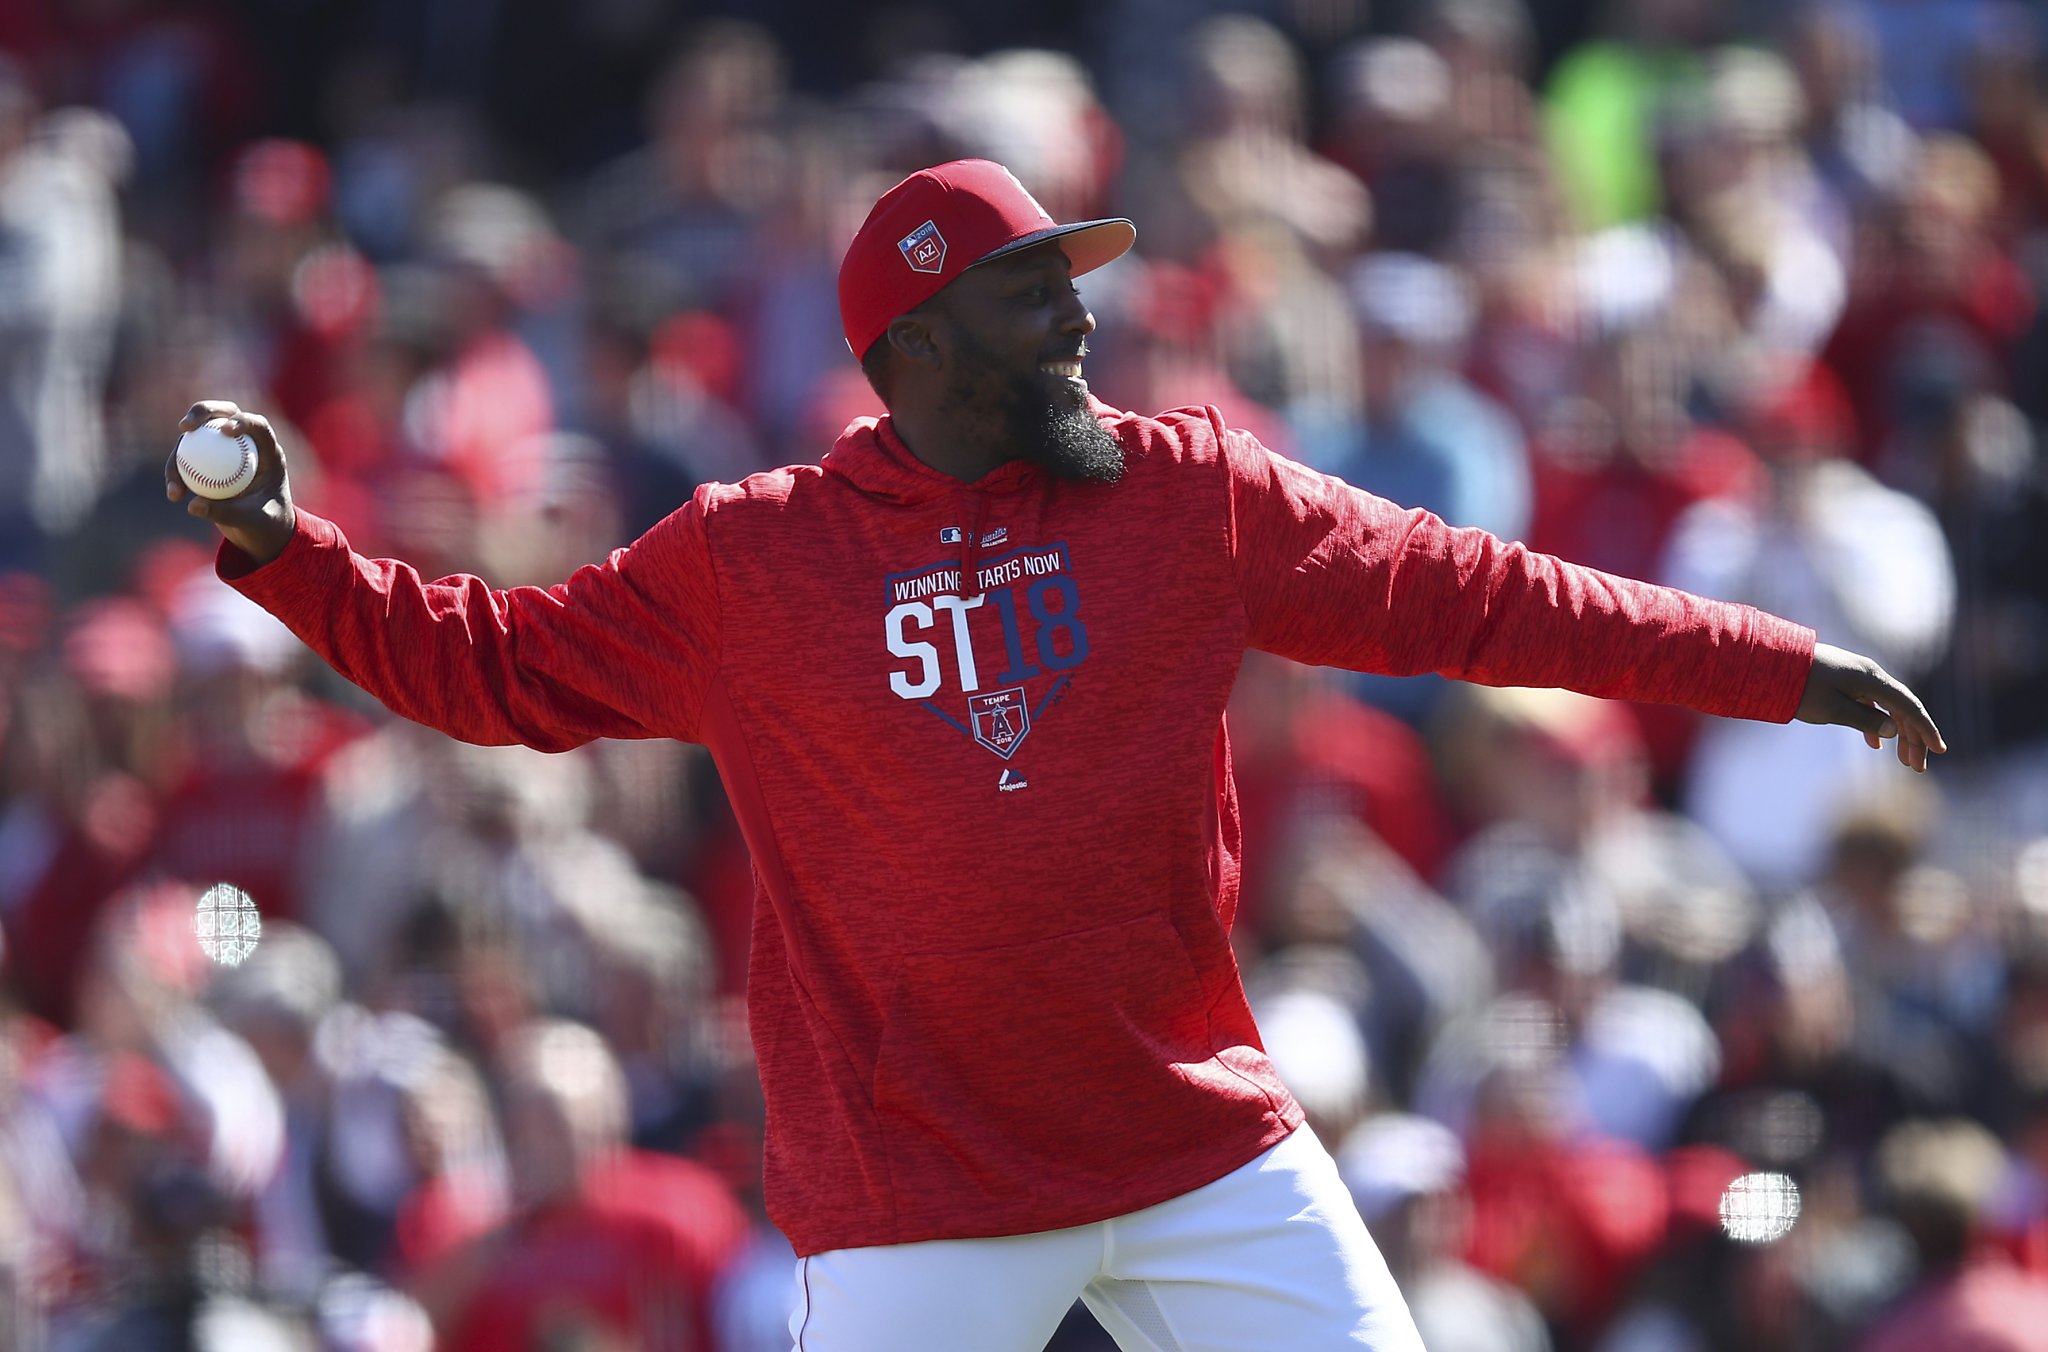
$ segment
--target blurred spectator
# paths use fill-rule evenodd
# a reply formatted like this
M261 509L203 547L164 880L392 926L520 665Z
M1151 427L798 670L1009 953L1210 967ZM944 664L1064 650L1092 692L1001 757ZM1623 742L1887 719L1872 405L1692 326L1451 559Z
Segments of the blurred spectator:
M1449 866L1449 891L1487 940L1505 994L1494 1011L1479 1015L1477 1049L1440 1041L1417 1094L1418 1105L1454 1124L1468 1121L1497 1052L1485 1030L1533 1003L1556 1022L1565 1061L1556 1083L1568 1096L1555 1106L1568 1128L1658 1149L1669 1145L1692 1103L1717 1079L1721 1051L1699 1008L1677 993L1626 980L1621 970L1624 915L1655 934L1654 896L1640 886L1643 878L1712 868L1714 857L1641 807L1642 766L1620 710L1568 692L1476 691L1478 737L1455 752L1469 774L1470 802L1489 805L1493 821L1465 844ZM1720 941L1723 956L1740 942Z
M1409 1102L1421 1059L1447 1025L1482 1006L1493 991L1492 957L1469 922L1367 833L1345 823L1326 820L1308 825L1289 845L1290 863L1258 928L1271 950L1247 976L1248 987L1260 990L1306 989L1336 997L1351 1011L1365 1037L1370 1067L1380 1086L1381 1101Z
M1785 40L1786 54L1799 78L1802 109L1800 135L1816 174L1846 208L1859 211L1897 188L1915 153L1915 136L1895 110L1879 72L1876 41L1867 22L1851 4L1804 5L1790 16Z
M1980 1250L1986 1213L2008 1167L2004 1150L1991 1132L1968 1120L1906 1121L1887 1134L1878 1150L1877 1169L1887 1202L1912 1237L1921 1265L1920 1283L1899 1308L1880 1319L1860 1346L1864 1352L1893 1352L1932 1347L1977 1347L2017 1352L2048 1347L2048 1280L2019 1271Z
M627 1101L623 1080L603 1042L585 1028L567 1024L537 1024L521 1029L505 1049L507 1139L516 1210L486 1230L453 1240L442 1252L423 1254L417 1288L451 1352L525 1345L536 1340L616 1339L653 1351L708 1346L713 1335L708 1293L744 1234L745 1221L728 1192L702 1167L677 1158L636 1153L625 1147Z
M830 442L853 415L879 411L879 403L848 361L838 325L836 273L842 244L856 231L866 203L865 166L846 157L841 123L823 112L809 108L778 137L789 158L770 203L765 204L753 234L740 317L729 326L736 331L736 368L727 387L711 386L715 394L739 407L746 416L725 420L722 406L712 402L699 410L705 423L691 434L704 450L686 457L701 473L723 463L718 456L755 468L805 459ZM1028 86L1050 95L1051 109L1026 98L1018 102L1050 125L1032 128L1035 138L1062 159L1084 155L1079 145L1110 135L1078 69L1053 63L1040 83L1032 71L1017 72ZM815 429L809 420L836 380L856 384L859 406ZM1110 164L1094 164L1085 187L1069 178L1064 185L1093 196L1106 192ZM685 354L703 351L693 335ZM683 418L670 431L691 432ZM1083 215L1103 214L1092 206Z
M1632 1145L1574 1133L1559 1111L1566 1089L1559 1079L1562 1028L1538 1000L1500 1005L1492 1016L1493 1037L1506 1057L1482 1080L1467 1132L1467 1186L1474 1210L1464 1258L1478 1270L1522 1288L1566 1344L1591 1342L1614 1315L1622 1294L1646 1268L1664 1237L1668 1213L1667 1191L1654 1159Z
M2010 39L2011 25L1998 23L2009 8L1999 0L1851 0L1847 7L1867 26L1875 41L1881 78L1907 120L1917 128L1952 129L1963 125L1967 103L1966 85L1971 58L1980 45Z
M1457 132L1454 121L1451 66L1430 46L1407 36L1368 38L1339 54L1328 76L1332 105L1322 149L1332 160L1355 174L1374 196L1373 241L1378 248L1393 251L1430 253L1454 234L1458 207Z
M1809 906L1790 906L1770 922L1751 950L1722 974L1713 1005L1713 1024L1725 1056L1721 1082L1694 1114L1709 1137L1780 1168L1812 1166L1824 1150L1853 1154L1870 1150L1884 1126L1904 1109L1895 1082L1856 1053L1856 1006L1849 973L1825 919Z
M548 585L585 565L602 562L626 532L623 510L603 447L593 439L573 433L547 433L508 449L508 457L528 456L538 463L538 476L528 493L497 502L486 518L482 565L505 585Z
M533 275L547 268L553 230L539 204L514 189L475 182L452 188L432 207L427 226L428 255L440 271L437 316L441 322L439 362L411 386L406 398L405 417L409 442L422 456L449 469L484 506L537 496L545 471L540 438L554 427L555 399L539 357L517 330L520 303L547 280Z
M739 479L761 467L764 453L756 427L733 405L745 360L741 337L726 323L708 312L692 311L669 318L645 337L615 322L586 336L588 429L606 448L621 508L628 514L619 534L639 534L682 504L700 481ZM799 407L804 394L792 385L785 393Z
M754 219L774 193L783 162L773 136L786 81L785 58L772 34L752 24L724 19L701 25L680 45L645 99L646 145L606 167L582 193L573 235L589 249L628 264L642 293L636 298L644 313L660 316L684 308L719 309L728 298L725 287L748 274L744 265Z
M1305 1120L1321 1140L1341 1141L1365 1115L1372 1093L1370 1055L1350 1010L1335 996L1309 988L1276 985L1251 996L1262 1039L1280 1077L1304 1108Z
M706 937L690 900L680 893L649 887L643 899L594 913L585 924L594 959L591 1022L620 1061L629 1094L628 1139L645 1148L681 1152L706 1120L717 1077L724 1069L710 999L714 975Z
M1663 197L1654 156L1654 135L1676 101L1696 88L1701 76L1699 48L1711 32L1717 13L1705 0L1651 0L1638 4L1617 3L1606 7L1613 34L1580 44L1564 55L1548 80L1545 119L1547 138L1577 224L1589 231L1640 219L1656 211Z
M1228 708L1233 736L1233 773L1238 788L1246 872L1239 901L1241 922L1257 933L1263 928L1269 899L1306 835L1331 820L1354 821L1369 830L1421 877L1434 876L1449 847L1451 830L1424 743L1410 728L1347 694L1330 675L1273 656L1248 653Z
M2043 34L2039 16L2023 4L2006 3L1993 7L1969 54L1967 71L1960 83L1969 107L1965 128L1992 160L2000 183L1997 230L2003 239L2023 238L2048 220L2048 160L2044 160L2041 136L2044 108L2040 90Z
M1355 359L1357 339L1343 288L1310 258L1298 237L1276 221L1249 219L1220 238L1209 267L1221 290L1216 337L1227 376L1254 404L1279 411L1304 401L1349 405L1357 397L1359 382Z
M54 1034L48 1025L13 1008L0 1008L0 1343L25 1348L36 1347L53 1310L72 1297L87 1216L85 1196L70 1154L45 1101L32 1090L41 1058Z
M601 990L602 953L620 951L619 939L651 905L648 882L620 844L592 830L592 750L548 757L518 748L475 748L391 726L335 756L304 874L313 890L309 923L331 938L354 980L367 984L372 999L417 1013L475 1050L486 1051L535 1004L589 1019L601 1000L623 994ZM638 960L673 962L678 979L698 960L687 937L664 946L659 932L647 935ZM697 920L692 902L677 897L673 922L689 936Z
M268 138L242 150L231 171L232 208L220 230L216 284L226 313L252 366L264 373L266 386L275 391L283 414L297 424L331 395L330 384L341 363L336 340L345 340L364 298L358 293L330 297L317 282L313 254L331 241L330 206L331 173L325 156L312 144Z
M426 852L441 824L440 801L428 793L445 752L414 727L393 719L337 751L325 767L318 786L300 876L304 899L299 919L326 939L342 962L350 990L366 990L373 1000L389 999L389 992L376 988L410 904L430 866Z
M69 1146L83 1185L86 1207L80 1231L78 1298L57 1318L55 1342L85 1348L189 1346L194 1327L248 1289L249 1258L233 1228L277 1168L286 1140L280 1099L248 1045L216 1023L197 999L208 963L190 939L196 889L168 885L123 897L101 921L80 994L78 1029L54 1045L36 1066L35 1087Z
M1739 418L1744 409L1777 393L1816 354L1834 331L1846 301L1849 224L1841 199L1818 175L1797 135L1802 109L1797 80L1789 64L1773 54L1733 46L1710 53L1697 106L1687 109L1666 135L1664 157L1669 216L1688 230L1702 260L1713 269L1721 287L1712 301L1727 332L1723 348L1708 355L1703 373L1714 396Z
M1520 430L1508 414L1458 372L1471 321L1471 305L1462 278L1450 268L1413 254L1372 254L1350 272L1350 298L1359 324L1362 406L1355 411L1323 402L1298 409L1292 424L1302 461L1401 504L1430 510L1454 525L1479 527L1510 541L1526 538L1530 522L1529 464ZM1441 679L1359 677L1353 684L1368 700L1412 722L1421 722L1445 688Z
M191 941L198 888L168 882L134 889L119 896L101 918L81 987L75 1029L60 1040L39 1063L37 1086L76 1153L105 1112L95 1090L117 1073L169 1116L149 1116L150 1130L173 1130L212 1186L236 1201L248 1198L272 1176L283 1146L282 1103L249 1045L220 1025L199 1000L212 961Z
M295 917L301 914L299 882L320 773L326 760L362 730L357 720L306 695L291 677L306 650L287 630L211 576L209 571L193 575L172 597L171 633L179 654L186 734L191 743L183 773L171 783L149 863L172 876L233 883L248 893L266 916Z
M1534 429L1579 397L1578 306L1572 271L1564 265L1575 244L1564 230L1553 188L1540 161L1521 154L1488 156L1467 166L1464 180L1468 206L1452 252L1470 280L1474 319L1466 366L1474 383L1507 406L1523 429Z
M1226 358L1225 319L1231 300L1229 282L1211 270L1197 270L1167 261L1145 265L1122 298L1128 310L1121 334L1091 367L1091 383L1109 397L1134 406L1167 408L1199 405L1220 400L1243 412L1233 415L1234 422L1268 445L1291 446L1291 433L1279 412L1265 408L1240 388ZM1349 335L1348 317L1339 309L1336 315L1345 322L1341 331ZM1257 233L1269 235L1279 227L1266 226Z
M1841 321L1821 355L1848 391L1862 434L1860 460L1888 442L1893 428L1925 419L1929 405L1961 377L1997 393L2002 387L1993 353L2017 339L2034 315L2037 305L2026 278L1993 232L1998 185L1994 168L1982 149L1957 135L1928 136L1917 145L1897 186L1864 214L1852 248L1849 294Z
M1924 862L1925 848L1942 821L1927 795L1894 792L1844 816L1833 834L1828 867L1811 896L1794 900L1791 907L1816 906L1849 975L1858 1056L1896 1087L1902 1099L1921 1112L1987 1111L1991 1020L2005 998L2005 967L1998 953L1998 935L1960 877Z
M401 1016L359 1020L350 1031L348 1061L336 1058L341 1080L337 1119L370 1139L337 1142L336 1165L350 1159L355 1200L363 1207L360 1250L367 1251L364 1267L404 1277L447 1245L484 1231L508 1212L510 1196L503 1142L487 1085L474 1066L416 1020Z
M1318 262L1342 257L1362 244L1371 220L1371 203L1363 186L1347 171L1311 152L1304 143L1306 109L1301 62L1279 30L1247 15L1221 15L1190 29L1182 51L1180 105L1185 114L1173 150L1156 161L1134 164L1137 197L1150 203L1158 233L1148 253L1185 264L1199 261L1218 237L1248 220L1275 220L1290 229Z
M0 923L4 923L14 981L30 1012L65 1028L75 1019L78 984L103 910L140 867L154 832L159 808L154 794L166 770L174 655L163 624L145 605L126 599L104 599L79 607L70 617L56 670L27 672L12 696L7 738L0 745L0 775L5 775L0 826L7 864L0 871Z
M1683 325L1699 308L1700 290L1712 283L1685 247L1646 229L1628 228L1591 237L1578 246L1574 274L1575 304L1588 338L1579 351L1579 392L1543 411L1533 437L1535 506L1528 542L1534 548L1563 555L1624 576L1654 577L1676 521L1695 502L1753 492L1759 472L1750 449L1726 431L1704 423L1692 412L1692 397L1700 379L1702 355Z
M1402 1289L1426 1346L1434 1352L1549 1352L1552 1339L1538 1311L1517 1288L1481 1273L1462 1260L1471 1222L1470 1201L1464 1192L1465 1150L1455 1134L1430 1119L1397 1113L1377 1115L1360 1123L1335 1150L1341 1174Z
M1769 473L1758 496L1705 501L1678 520L1660 576L1673 586L1718 599L1744 599L1860 646L1888 669L1914 679L1929 667L1946 644L1955 609L1955 576L1938 521L1923 503L1883 485L1845 456L1853 425L1838 388L1823 368L1814 368L1804 382L1792 384L1758 416L1752 440ZM1877 765L1795 727L1773 742L1729 722L1702 727L1687 788L1687 808L1761 884L1782 889L1812 878L1828 823L1855 797L1877 781Z
M113 118L86 108L57 109L41 116L27 74L0 52L0 367L7 375L0 383L0 566L42 564L42 541L68 532L85 515L100 487L107 456L103 390L112 361L122 273L122 236L116 194L132 163L134 148Z
M285 1112L284 1152L276 1173L264 1182L254 1204L258 1272L268 1288L303 1299L310 1297L327 1277L332 1248L320 1210L317 1163L327 1149L329 1091L315 1046L321 1025L341 998L340 971L324 944L311 933L289 924L269 924L255 952L237 967L225 971L209 991L209 1002L225 1027L243 1038L254 1052Z
M1506 412L1457 374L1471 319L1471 305L1461 278L1451 269L1411 254L1376 254L1361 262L1351 273L1350 292L1362 335L1363 414L1310 429L1297 422L1298 450L1304 462L1406 506L1427 508L1454 525L1479 527L1510 541L1526 537L1530 511L1527 454L1518 428Z
M1899 465L1898 481L1931 507L1941 524L1957 574L1956 621L1946 658L1929 680L1929 695L1951 709L1944 731L1960 759L1986 764L1994 777L2037 756L2048 737L2048 719L2037 696L2048 676L2048 594L2048 477L2035 430L2014 405L1995 395L1954 385L1933 391L1924 417L1901 427L1888 461Z

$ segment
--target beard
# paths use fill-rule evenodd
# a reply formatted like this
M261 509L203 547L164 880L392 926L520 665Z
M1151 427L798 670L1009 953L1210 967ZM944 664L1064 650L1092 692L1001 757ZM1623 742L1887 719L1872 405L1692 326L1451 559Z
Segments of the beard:
M1118 482L1126 471L1124 451L1093 414L1086 397L1065 380L1034 368L1021 372L1009 369L986 348L962 332L957 336L963 365L948 387L944 402L961 421L1002 451L1004 460L1029 460L1059 479L1105 483Z

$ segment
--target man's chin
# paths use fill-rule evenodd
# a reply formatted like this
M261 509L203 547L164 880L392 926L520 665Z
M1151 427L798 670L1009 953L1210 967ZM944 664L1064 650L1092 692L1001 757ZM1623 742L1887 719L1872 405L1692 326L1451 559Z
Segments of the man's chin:
M1088 406L1084 385L1073 406L1054 405L1053 415L1042 436L1033 440L1034 454L1030 457L1058 478L1113 484L1123 476L1125 467L1123 450Z

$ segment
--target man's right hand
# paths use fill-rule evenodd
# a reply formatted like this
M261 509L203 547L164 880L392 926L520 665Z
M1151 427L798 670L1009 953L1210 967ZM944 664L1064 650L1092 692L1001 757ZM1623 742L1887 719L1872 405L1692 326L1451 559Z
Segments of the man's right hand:
M213 523L223 536L262 565L270 562L282 552L294 534L296 520L283 453L268 420L258 414L242 412L235 404L224 401L204 401L194 404L179 424L181 435L217 419L228 419L222 430L230 436L248 434L258 451L258 468L252 484L233 498L212 501L189 491L177 472L175 446L165 465L166 496L172 503L187 501L187 513Z
M1808 723L1841 725L1858 729L1872 749L1880 749L1883 740L1898 738L1897 755L1902 764L1918 772L1926 772L1928 754L1946 752L1946 743L1918 697L1869 658L1831 645L1816 644L1812 667L1795 718Z

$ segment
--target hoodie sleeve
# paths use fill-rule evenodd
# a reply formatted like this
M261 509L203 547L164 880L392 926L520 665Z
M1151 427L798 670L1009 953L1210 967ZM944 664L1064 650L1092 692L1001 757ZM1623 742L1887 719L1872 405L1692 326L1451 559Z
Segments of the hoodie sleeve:
M496 590L474 576L453 576L427 583L406 563L358 556L337 526L301 509L292 541L277 559L262 567L224 542L216 564L220 577L278 617L337 671L397 713L464 741L562 751L599 737L697 739L701 711L719 659L719 611L707 536L707 494L699 495L634 543L552 587Z
M1401 507L1281 457L1238 430L1221 434L1228 483L1231 545L1252 646L1300 661L1394 675L1434 672L1487 685L1567 688L1601 697L1679 704L1712 714L1784 722L1795 714L1812 661L1813 631L1766 613L1580 567L1475 529L1455 529L1426 511Z

